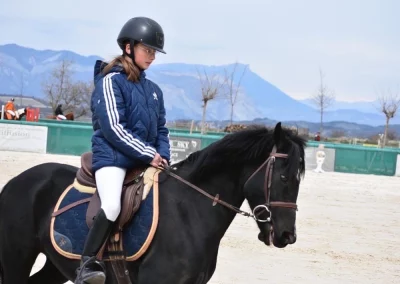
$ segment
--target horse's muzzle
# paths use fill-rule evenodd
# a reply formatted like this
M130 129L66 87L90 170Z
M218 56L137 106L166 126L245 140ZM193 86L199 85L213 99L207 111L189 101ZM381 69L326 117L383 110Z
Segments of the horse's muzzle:
M282 235L282 239L284 240L284 243L289 244L287 245L292 244L294 244L295 243L297 238L296 233L293 233L285 231Z

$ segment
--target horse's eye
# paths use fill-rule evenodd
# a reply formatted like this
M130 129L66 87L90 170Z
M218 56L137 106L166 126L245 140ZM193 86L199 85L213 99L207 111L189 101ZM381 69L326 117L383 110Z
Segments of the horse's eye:
M283 182L287 182L287 180L288 180L286 176L282 175L280 177Z

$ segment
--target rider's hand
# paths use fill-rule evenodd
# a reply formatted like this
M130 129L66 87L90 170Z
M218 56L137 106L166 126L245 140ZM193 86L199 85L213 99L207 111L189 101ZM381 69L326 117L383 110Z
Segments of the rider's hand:
M162 164L162 160L161 156L157 153L156 153L153 159L150 163L151 166L156 167L160 166Z
M168 166L169 164L167 160L166 159L162 159L162 163L164 166Z

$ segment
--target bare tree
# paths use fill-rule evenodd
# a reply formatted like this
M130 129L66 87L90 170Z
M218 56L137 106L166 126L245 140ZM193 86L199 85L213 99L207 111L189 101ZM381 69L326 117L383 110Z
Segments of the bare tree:
M230 103L230 126L233 123L234 107L237 101L238 93L239 95L240 86L242 79L247 69L247 66L244 67L242 71L241 75L237 83L235 85L234 80L235 82L236 69L238 65L237 61L234 65L232 72L230 74L225 68L225 79L228 86L228 99Z
M323 125L323 116L326 109L331 106L334 102L335 97L334 92L327 87L324 82L324 75L321 69L319 69L320 77L320 84L315 95L311 97L312 101L316 106L318 109L320 113L320 134L322 137Z
M57 107L60 103L66 103L65 101L66 97L68 102L68 96L71 91L72 85L72 71L71 69L72 65L72 61L67 60L63 60L61 63L52 70L49 77L42 82L42 88L51 107L53 112L54 112Z
M88 82L78 81L72 85L69 94L65 97L64 102L66 106L65 107L66 111L70 111L74 113L74 117L77 118L90 114L90 103L91 97L94 87L93 82Z
M205 69L203 69L204 76L203 74L202 76L198 70L198 73L201 86L202 101L203 103L202 107L203 109L202 120L201 133L202 135L205 131L205 127L206 113L207 106L209 102L210 101L216 98L217 96L221 95L221 91L225 83L225 80L219 80L218 75L215 74L210 77L207 73Z
M381 112L385 115L386 121L382 146L383 147L386 145L388 136L389 125L390 119L394 118L400 105L400 95L398 90L394 92L392 90L388 89L385 93L385 91L378 92L378 99L380 112Z
M88 114L90 110L90 98L94 87L92 82L85 82L81 81L75 82L72 79L73 74L72 66L73 62L68 60L63 60L58 66L54 68L47 79L42 82L42 87L48 101L52 108L53 113L59 104L63 104L63 109L74 113L74 117L77 118Z

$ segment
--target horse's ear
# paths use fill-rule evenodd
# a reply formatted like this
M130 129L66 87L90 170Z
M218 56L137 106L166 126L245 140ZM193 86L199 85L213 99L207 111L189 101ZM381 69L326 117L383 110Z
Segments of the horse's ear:
M274 137L275 145L279 145L283 140L284 136L283 138L283 133L281 125L281 122L278 122L275 127L274 132Z

